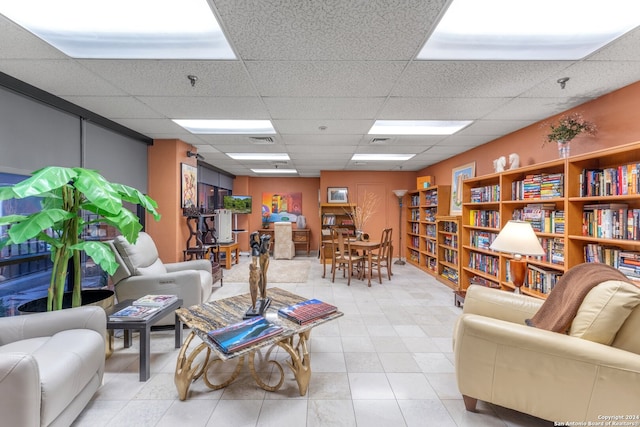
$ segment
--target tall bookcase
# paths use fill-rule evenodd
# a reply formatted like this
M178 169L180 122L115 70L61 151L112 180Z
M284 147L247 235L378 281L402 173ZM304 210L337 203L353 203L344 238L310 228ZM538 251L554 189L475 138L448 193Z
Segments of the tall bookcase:
M407 251L406 255L408 262L437 277L438 273L438 253L437 218L449 214L450 192L450 185L436 186L410 192L408 196L409 200L407 207Z
M460 262L460 239L461 229L460 224L461 220L461 216L441 216L436 219L437 229L437 253L438 263L437 267L438 279L443 283L455 290L459 290Z
M619 268L621 257L640 262L640 159L640 142L572 157L468 179L463 182L462 241L460 288L464 290L473 283L509 290L514 290L509 273L510 255L492 251L488 247L507 220L516 218L530 221L546 253L545 257L531 257L527 259L529 268L527 282L522 289L523 293L544 299L556 281L566 270L584 261L607 262ZM640 277L640 267L635 271L631 261L627 271Z
M330 229L336 227L349 229L350 234L355 235L355 226L350 214L355 204L351 203L322 203L320 207L321 231L320 235L322 240L330 240ZM327 263L331 262L331 255L330 248L325 248L323 244L320 249L325 251L324 256L321 255L321 259Z

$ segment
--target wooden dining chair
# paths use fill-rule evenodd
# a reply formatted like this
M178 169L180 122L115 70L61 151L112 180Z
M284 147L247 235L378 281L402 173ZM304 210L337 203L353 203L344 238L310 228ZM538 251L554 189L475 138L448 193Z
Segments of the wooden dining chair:
M387 228L382 231L380 249L373 253L371 257L371 266L366 266L372 270L370 271L376 270L378 275L379 283L382 283L381 268L386 269L388 280L391 280L391 252L392 232L392 228Z
M364 271L364 257L355 253L352 251L348 233L343 229L336 229L338 228L332 230L332 265L331 269L332 275L332 282L335 282L335 275L337 270L343 270L343 277L346 276L348 281L348 285L350 285L351 277L355 273L359 279L362 279Z

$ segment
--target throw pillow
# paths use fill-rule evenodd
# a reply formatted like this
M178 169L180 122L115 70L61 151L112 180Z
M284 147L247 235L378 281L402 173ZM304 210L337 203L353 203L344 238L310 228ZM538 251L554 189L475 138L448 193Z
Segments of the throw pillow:
M616 280L608 280L594 287L585 297L569 329L569 335L608 345L612 343L618 331L631 312L640 302L640 288L632 284Z

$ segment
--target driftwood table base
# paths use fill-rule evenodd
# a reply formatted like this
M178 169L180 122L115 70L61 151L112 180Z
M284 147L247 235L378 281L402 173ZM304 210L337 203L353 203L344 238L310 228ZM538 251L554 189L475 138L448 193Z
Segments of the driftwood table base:
M174 380L180 400L187 400L190 385L201 378L208 389L217 390L226 387L237 379L246 359L248 363L249 371L258 386L267 391L275 391L281 388L285 379L285 369L282 362L273 357L273 350L278 347L284 350L287 354L286 364L293 374L301 396L306 395L311 377L311 361L308 349L311 328L344 315L340 311L304 326L273 315L280 308L306 299L274 287L269 294L273 302L269 310L271 314L270 321L277 323L284 327L283 333L259 342L244 349L228 354L222 352L213 342L208 339L207 332L242 320L243 314L251 300L248 294L181 309L176 312L187 326L191 327L192 331L187 338L181 348L177 359ZM279 377L270 384L261 378L256 369L256 358L260 358L262 363L270 364L276 368ZM222 380L212 381L215 364L224 362L237 364L231 373L225 373ZM196 336L201 337L202 343L194 346L193 341Z

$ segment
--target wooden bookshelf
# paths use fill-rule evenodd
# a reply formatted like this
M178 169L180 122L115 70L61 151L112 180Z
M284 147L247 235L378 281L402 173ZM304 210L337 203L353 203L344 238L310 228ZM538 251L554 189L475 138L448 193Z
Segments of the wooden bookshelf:
M460 254L461 216L441 216L436 219L437 227L437 239L438 251L437 255L438 263L437 268L438 280L455 290L459 290L460 264Z
M472 281L509 291L515 289L509 277L510 255L491 251L488 246L506 222L514 217L532 221L536 233L547 253L545 257L528 257L528 264L531 268L529 279L543 277L543 281L525 283L522 292L543 299L550 290L542 285L550 283L570 268L585 261L594 262L594 258L585 260L586 251L601 250L599 255L613 264L618 263L620 251L630 254L640 251L640 142L603 150L469 179L463 182L463 208L461 220L461 254L460 290L465 290ZM602 220L586 224L584 219L594 210L593 206L606 208L610 206L625 205L624 209L612 209L608 214L618 219L612 223ZM589 232L589 228L614 227L606 232ZM547 190L536 193L536 183L544 184ZM620 190L623 175L625 180L625 191L611 192L612 188ZM522 189L526 187L535 189L524 194ZM599 210L595 208L597 217L603 215ZM592 192L588 195L585 189L587 185ZM534 218L541 218L539 224Z
M438 278L438 246L437 217L449 215L450 194L450 186L444 185L442 186L435 186L410 192L408 196L408 201L406 210L407 226L407 236L406 257L408 262L413 264L432 275Z

